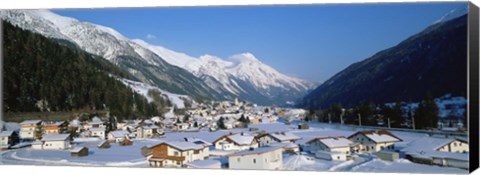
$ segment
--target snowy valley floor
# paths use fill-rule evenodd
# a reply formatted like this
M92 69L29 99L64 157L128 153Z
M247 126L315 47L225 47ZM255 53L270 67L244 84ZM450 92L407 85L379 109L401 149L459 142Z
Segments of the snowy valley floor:
M141 148L145 146L152 146L158 143L162 140L178 140L187 137L196 137L211 142L223 135L228 133L249 132L248 129L234 129L214 132L205 131L195 132L183 132L167 133L165 138L155 139L138 139L134 140L134 144L130 146L120 146L117 144L111 144L111 148L107 149L100 149L96 147L101 141L97 139L87 139L81 138L74 141L75 147L81 146L85 146L89 148L89 155L85 157L71 157L69 150L34 150L30 148L24 148L12 150L1 151L0 164L27 165L49 165L72 166L102 166L125 167L148 167L146 160L141 154ZM379 159L369 155L360 155L358 159L346 161L330 161L318 159L311 154L303 153L300 155L292 155L284 154L283 163L283 170L320 171L342 171L365 172L418 173L443 173L465 174L469 172L463 169L426 165L413 163L405 159L401 159L393 162L379 160ZM295 125L285 125L282 123L275 123L271 124L259 124L249 126L272 132L281 131L287 131L303 138L297 142L302 144L316 137L327 136L348 136L361 129L352 127L315 123L309 123L311 129L305 130L297 130ZM426 134L408 132L394 131L392 132L404 140L396 145L397 149L403 149L409 142L430 136Z

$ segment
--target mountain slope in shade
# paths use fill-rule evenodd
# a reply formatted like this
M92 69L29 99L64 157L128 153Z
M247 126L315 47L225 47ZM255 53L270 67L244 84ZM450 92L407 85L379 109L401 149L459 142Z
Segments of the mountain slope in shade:
M160 46L156 46L149 44L142 40L136 39L132 41L149 49L164 59L171 64L185 69L202 79L211 87L224 89L244 100L251 101L262 104L274 104L281 105L288 101L296 100L315 87L315 83L310 82L296 78L287 76L277 71L273 68L261 62L252 53L244 53L231 56L227 60L211 55L204 55L198 58L193 57L186 54L173 51Z
M80 48L92 54L101 56L114 63L121 68L130 72L138 79L146 83L151 84L174 93L183 94L210 99L223 99L228 97L228 93L221 90L215 90L211 88L200 79L183 69L172 65L166 62L159 56L131 41L113 29L108 27L98 25L85 22L81 22L75 19L58 15L47 10L0 10L0 17L21 28L36 32L48 37L58 39L76 47Z
M405 40L396 46L379 52L366 60L351 65L325 82L305 97L300 105L309 108L324 108L329 106L334 103L340 103L346 106L351 106L363 102L372 101L377 104L399 100L404 101L419 101L423 99L428 92L435 97L439 97L449 93L455 96L466 96L467 89L467 15L447 21L435 23L421 32Z

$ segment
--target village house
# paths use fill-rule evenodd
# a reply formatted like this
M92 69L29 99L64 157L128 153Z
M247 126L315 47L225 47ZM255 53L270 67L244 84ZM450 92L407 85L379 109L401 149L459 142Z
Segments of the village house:
M311 141L306 142L310 147L310 152L315 154L318 158L321 158L329 160L347 160L349 155L352 153L351 147L354 145L354 142L342 136L338 137L321 137L310 140Z
M89 149L86 147L77 147L75 148L74 148L70 151L71 155L71 156L75 157L79 157L88 156L89 152Z
M348 137L348 139L354 142L359 143L358 148L353 151L358 152L377 152L383 150L395 150L394 144L403 140L399 138L388 131L386 130L369 130L367 131L359 131Z
M19 135L22 140L33 140L41 137L42 133L42 121L40 120L27 120L20 123L20 130Z
M206 159L209 155L209 149L205 142L197 140L195 141L184 140L180 141L166 141L149 148L152 150L152 155L148 157L148 162L149 166L156 167L182 167L187 163L192 162L198 160L202 160Z
M237 151L246 150L252 148L258 148L258 143L257 139L253 136L245 134L242 132L243 133L233 134L228 134L223 136L219 138L212 143L216 146L214 147L219 150L232 151Z
M424 137L424 138L413 141L407 144L405 148L399 151L405 156L405 158L413 162L422 164L435 165L468 169L469 165L469 154L462 151L468 151L462 148L465 144L464 140L458 139L439 138L431 137ZM450 152L448 147L454 145L456 142L458 148L450 148ZM462 143L462 146L459 146L459 143Z
M67 133L69 124L65 121L59 121L61 122L56 122L49 124L45 124L45 126L43 128L43 133L46 134L62 134Z
M93 137L97 137L103 140L106 138L106 128L91 128L89 129L90 133L90 136Z
M283 161L282 154L282 147L278 146L265 146L267 147L262 147L255 149L251 149L245 150L232 154L228 155L229 169L255 169L278 170L282 168Z
M43 135L42 139L38 141L33 142L32 144L32 148L35 149L55 150L69 149L71 146L71 138L69 134L45 134L47 135Z
M300 137L288 132L275 132L273 133L262 134L258 136L257 135L257 139L260 147L272 144L273 143L295 143L295 141L300 139Z
M461 139L454 139L450 141L448 141L436 149L438 151L446 152L459 153L469 153L469 146L468 141Z
M129 138L130 132L122 130L115 130L117 131L113 131L109 132L107 137L110 142L119 142L126 138Z
M18 143L19 141L19 137L17 133L18 132L12 131L1 131L0 134L0 148L8 148Z
M89 121L91 122L87 122L83 123L83 129L87 130L91 128L105 128L106 126L105 127L104 122L100 121Z
M139 138L149 138L161 136L159 135L163 132L161 132L159 127L154 125L150 125L152 126L141 126L136 129L136 137Z

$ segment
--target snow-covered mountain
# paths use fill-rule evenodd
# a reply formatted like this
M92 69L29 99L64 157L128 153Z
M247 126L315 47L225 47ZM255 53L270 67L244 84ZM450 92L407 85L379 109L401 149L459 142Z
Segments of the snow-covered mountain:
M315 87L314 83L293 77L287 76L279 72L273 68L261 62L251 53L243 53L230 56L227 60L211 55L204 55L198 58L193 57L186 54L170 50L160 46L151 45L140 39L132 40L142 46L149 49L161 57L169 63L185 69L204 80L212 87L216 87L220 86L230 92L241 98L250 93L252 88L263 96L269 98L275 98L278 94L273 91L280 88L283 92L287 92L299 94L304 93Z
M144 82L175 93L214 99L228 99L237 96L241 99L261 104L283 104L287 101L292 101L298 99L315 87L314 83L285 75L260 61L252 53L245 53L234 55L226 59L222 59L211 55L206 55L196 58L183 53L177 52L164 47L151 45L141 40L131 40L111 28L86 22L79 21L73 18L61 16L47 10L0 10L0 17L19 27L39 33L45 36L65 41L92 54L101 56L126 70L139 79Z
M434 22L434 24L448 21L459 17L464 15L468 13L468 6L464 6L466 7L457 8L450 11L443 16L441 18Z

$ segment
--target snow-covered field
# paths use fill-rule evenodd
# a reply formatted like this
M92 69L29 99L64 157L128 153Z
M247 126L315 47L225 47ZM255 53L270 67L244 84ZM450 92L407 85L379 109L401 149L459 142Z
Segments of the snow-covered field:
M223 135L230 133L238 133L240 132L251 133L246 127L241 129L223 130L212 132L207 131L191 132L180 132L166 133L166 137L159 139L135 139L133 146L123 146L113 143L111 148L107 149L100 149L96 147L100 141L95 139L75 139L75 146L85 146L89 148L90 154L85 157L71 157L69 150L57 151L34 150L30 148L25 148L0 152L1 155L0 164L18 164L41 165L61 165L84 166L114 166L147 167L146 158L141 155L141 148L144 146L151 146L156 144L163 140L179 140L187 137L194 137L202 139L209 142L212 142ZM356 160L342 161L330 161L318 159L308 153L303 152L299 155L293 155L285 154L283 158L284 170L326 171L345 171L368 172L392 172L415 173L451 173L462 174L469 172L463 169L417 164L404 159L391 162L380 160L374 156L368 155L360 155ZM281 123L274 123L270 124L258 124L249 126L272 132L287 131L303 138L296 143L302 144L316 137L327 136L348 136L362 129L357 127L333 125L318 123L309 123L311 129L305 130L298 130L296 124L288 125ZM396 144L396 149L403 149L410 142L430 136L426 134L400 131L391 131L404 140Z

